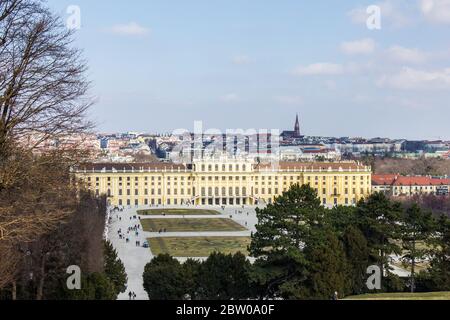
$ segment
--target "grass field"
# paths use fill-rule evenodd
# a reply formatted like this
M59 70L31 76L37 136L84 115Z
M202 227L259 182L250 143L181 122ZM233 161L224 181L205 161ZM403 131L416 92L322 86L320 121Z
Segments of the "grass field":
M344 300L450 300L450 292L434 292L432 293L413 293L415 294L407 293L397 293L375 294L371 294L356 296L349 297Z
M243 231L247 230L242 226L230 219L220 218L215 219L187 218L185 219L142 219L141 221L144 231L157 232L162 229L166 229L166 232L212 232Z
M238 252L248 255L247 248L251 241L250 237L173 237L171 238L152 238L148 239L152 253L155 255L167 253L174 257L207 257L214 252L220 252L226 254L234 254Z
M141 215L155 216L156 215L164 215L164 214L169 216L174 215L217 215L221 214L219 212L214 210L198 209L149 209L147 210L138 210L138 214Z

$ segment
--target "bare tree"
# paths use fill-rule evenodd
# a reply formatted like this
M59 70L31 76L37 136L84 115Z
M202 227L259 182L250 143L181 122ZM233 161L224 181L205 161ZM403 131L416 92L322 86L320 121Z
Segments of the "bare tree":
M49 137L78 133L91 127L86 120L86 112L92 101L88 95L89 83L84 76L87 69L85 61L81 57L81 51L73 47L73 32L65 28L63 22L41 5L40 1L26 0L0 0L0 135L5 136L9 134L19 137L39 133L43 140Z
M81 55L81 51L73 47L73 32L66 29L62 21L51 13L39 0L0 0L0 258L0 288L6 284L13 284L15 264L20 262L20 254L16 249L19 243L35 241L39 237L53 230L75 212L78 192L76 182L70 172L70 167L82 159L81 153L75 147L68 150L56 149L36 155L35 147L49 139L62 139L73 134L79 134L87 131L92 126L86 119L86 112L92 101L88 95L89 83L85 78L86 64ZM9 257L7 262L2 257Z

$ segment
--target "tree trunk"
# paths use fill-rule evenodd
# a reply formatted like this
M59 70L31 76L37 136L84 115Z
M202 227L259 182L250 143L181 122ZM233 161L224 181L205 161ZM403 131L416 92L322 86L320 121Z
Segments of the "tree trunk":
M414 293L415 291L415 259L416 249L416 242L414 239L412 244L413 248L411 254L412 261L411 268L411 293Z
M12 283L12 300L15 301L17 300L17 285L15 279Z
M36 296L36 300L42 300L43 296L43 289L45 281L45 253L43 257L42 257L40 269L40 277L38 283Z

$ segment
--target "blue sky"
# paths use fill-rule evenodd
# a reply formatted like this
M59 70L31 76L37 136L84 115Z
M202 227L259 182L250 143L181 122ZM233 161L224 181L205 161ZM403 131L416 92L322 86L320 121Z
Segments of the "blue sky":
M50 7L65 18L68 5L78 5L81 10L82 29L76 32L77 45L83 49L90 68L89 76L93 83L92 94L98 101L91 111L91 117L98 125L98 131L123 131L169 132L177 128L193 129L194 120L203 120L205 128L286 129L293 127L296 112L300 115L303 134L314 135L446 139L450 138L450 0L331 1L327 0L306 1L298 0L263 1L257 0L180 0L176 1L162 0L107 1L103 0L48 0ZM381 8L381 30L369 30L366 26L366 7L373 4Z

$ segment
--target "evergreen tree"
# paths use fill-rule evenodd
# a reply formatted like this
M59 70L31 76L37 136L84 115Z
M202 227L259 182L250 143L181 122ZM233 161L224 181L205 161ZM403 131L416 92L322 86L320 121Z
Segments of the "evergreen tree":
M415 203L404 211L401 224L402 228L402 237L403 259L411 268L411 275L410 280L411 292L415 291L416 262L420 259L424 259L428 255L430 250L426 246L431 238L436 229L435 226L435 221L430 211L424 211Z
M257 209L258 224L256 227L257 231L253 236L249 250L252 256L258 259L252 273L252 278L259 290L260 297L290 296L290 292L296 292L291 286L298 287L307 277L307 262L303 250L315 228L320 229L324 221L324 211L316 192L310 187L306 185L293 185L289 191L283 193L280 197L276 198L274 203L261 210Z
M331 299L336 291L341 296L345 296L347 279L347 263L343 246L333 231L329 228L325 227L325 229L316 230L305 246L304 253L308 262L307 267L308 278L299 286L293 286L290 284L283 284L282 289L285 299L320 299L324 300Z
M377 263L383 271L388 273L390 269L389 262L389 255L394 254L401 254L401 249L397 242L401 237L401 225L400 223L403 210L400 203L391 201L383 193L375 193L366 199L359 202L356 211L356 216L359 229L362 231L367 241L370 252L370 263Z
M180 264L177 260L166 254L155 257L150 263L145 266L144 275L143 273L144 288L149 296L150 300L182 300L186 298L186 284L182 266Z
M344 249L347 262L347 274L348 282L346 288L346 293L355 295L364 293L366 290L366 280L367 276L366 272L369 265L369 249L367 245L367 241L361 231L355 225L348 225L341 238Z
M71 300L116 300L117 296L116 289L113 282L103 273L92 273L85 276L82 274L81 283L81 290L69 290L64 286L65 298Z
M202 276L201 271L201 267L202 263L196 260L192 259L188 259L182 266L184 276L185 280L185 284L186 298L192 300L197 300L201 293L199 281Z
M450 291L450 219L442 215L438 223L438 233L436 244L438 244L432 256L428 276L430 280L431 284L431 289L435 291Z
M116 295L125 292L127 283L127 275L125 271L125 268L122 262L118 257L117 252L109 241L104 241L104 272L108 278L112 281L115 287Z
M251 287L248 272L251 266L244 255L240 253L233 255L226 255L219 253L214 253L209 256L207 260L201 264L198 282L199 283L200 299L213 300L231 300L248 299L251 295Z

